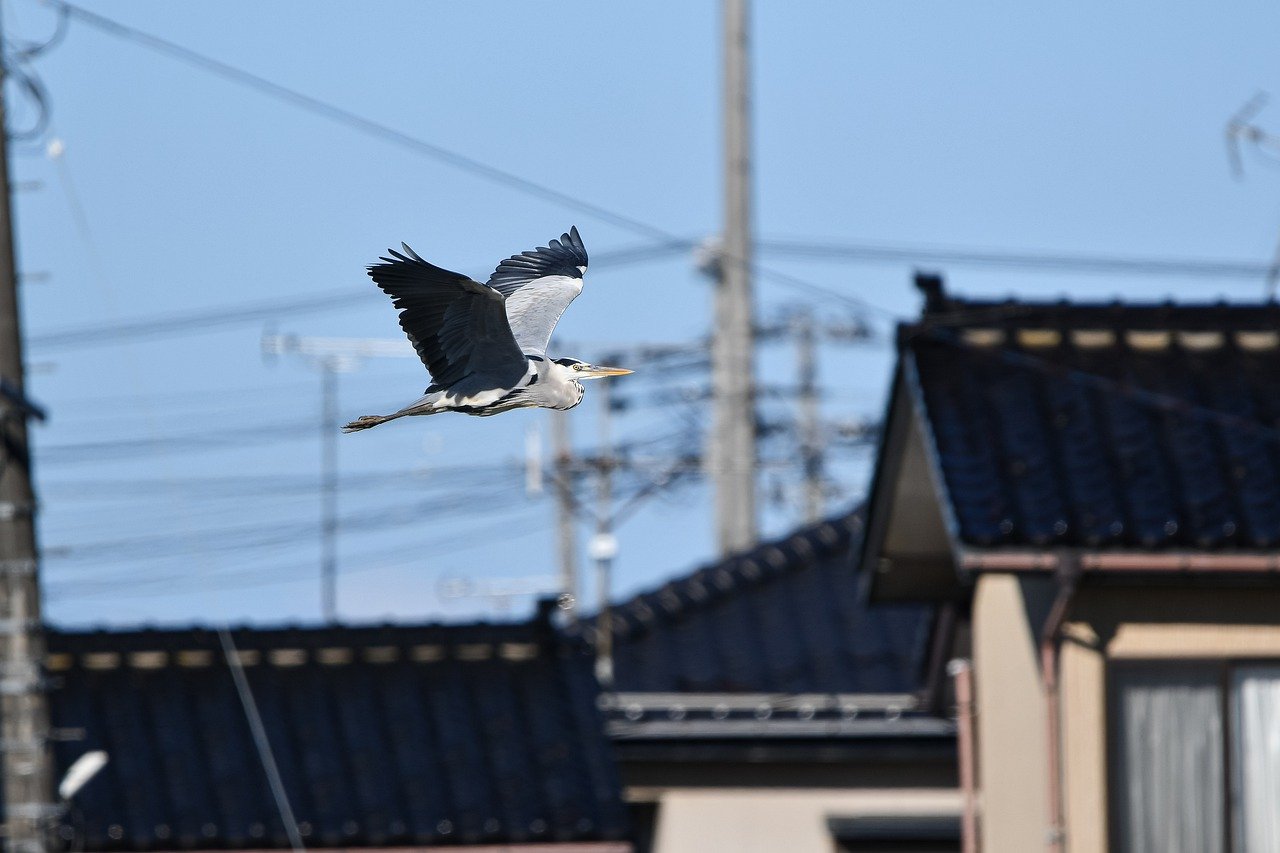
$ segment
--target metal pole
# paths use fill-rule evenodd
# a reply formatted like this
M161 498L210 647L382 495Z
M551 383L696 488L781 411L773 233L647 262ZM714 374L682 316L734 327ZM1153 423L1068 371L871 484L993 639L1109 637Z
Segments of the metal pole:
M564 411L550 411L554 461L558 543L560 562L560 572L559 583L561 608L570 622L576 617L578 591L578 569L577 544L574 525L575 512L572 492L573 462L569 417Z
M333 359L321 361L322 395L321 439L321 527L322 531L321 554L321 608L324 621L331 624L337 622L336 597L337 549L338 454L337 443L339 432L337 393L338 366Z
M973 692L973 676L970 661L963 659L954 659L948 665L948 672L954 680L957 721L957 744L960 784L962 796L962 853L978 853L977 792L975 761Z
M27 426L29 410L15 404L0 415L0 569L0 620L6 627L0 634L0 718L0 739L4 746L2 762L6 850L24 853L41 853L49 846L48 828L53 812L50 756L47 748L48 714L41 676L41 663L44 652L34 524L35 502L31 479ZM4 97L4 67L0 62L0 375L19 396L24 389L24 361L16 269Z
M753 375L752 240L751 230L749 92L747 40L747 0L724 0L725 220L724 242L716 293L712 356L715 409L709 458L714 470L717 537L722 554L747 548L756 541L755 476L756 453Z
M805 522L814 523L822 520L824 512L822 427L819 416L819 406L816 385L816 344L815 321L811 311L807 310L796 316L797 355L799 380L799 405L801 453L805 484L804 491Z
M610 599L612 565L618 549L616 538L612 530L612 474L615 463L611 438L612 395L607 382L601 382L598 394L601 401L601 412L599 422L599 434L600 458L597 465L597 496L596 531L590 544L591 556L595 563L598 610L596 654L596 676L602 687L609 689L613 685L612 630Z

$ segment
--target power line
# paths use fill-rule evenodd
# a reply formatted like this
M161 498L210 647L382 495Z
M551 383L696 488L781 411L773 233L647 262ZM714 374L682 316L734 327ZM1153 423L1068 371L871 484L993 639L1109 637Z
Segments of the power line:
M664 228L569 194L409 134L188 48L61 0L46 0L51 6L103 32L163 54L182 62L320 116L516 191L569 208L654 241L658 248L685 250L692 244L687 239ZM750 265L758 275L783 286L835 300L886 316L897 317L896 313L861 298L806 281L797 277L755 264L749 258L724 255L727 260L740 266Z
M184 63L344 125L355 128L384 141L401 146L474 175L565 207L576 209L599 220L663 243L674 240L683 244L682 239L663 229L485 163L463 154L421 139L271 80L62 0L46 0L55 8L99 30L166 55Z
M225 307L211 307L136 318L109 325L94 323L54 330L29 336L28 341L33 348L43 351L64 351L131 341L179 336L187 337L195 333L283 316L292 318L306 314L322 313L364 302L372 305L379 294L373 287L352 287L330 290ZM650 245L626 247L615 251L598 253L593 259L593 264L620 266L657 260L689 248L691 241L683 240L656 246Z
M75 500L90 501L101 499L116 500L123 493L135 492L137 497L148 497L167 502L172 491L191 489L202 499L217 500L228 498L239 500L256 497L274 498L293 494L311 496L319 487L315 475L265 474L261 475L219 475L170 478L116 478L64 480L48 480L43 483L42 492L57 492L59 501ZM520 473L521 467L517 462L486 465L465 465L430 467L419 471L369 471L343 474L341 486L345 491L430 488L441 485L455 486L460 476L476 474Z
M53 579L49 591L57 599L77 599L108 596L145 597L174 594L182 591L183 584L207 592L203 582L210 579L193 577L189 567L185 565L175 570L158 572L139 578L134 572L122 577L89 581ZM447 547L451 555L487 544L496 533L512 539L522 538L538 532L543 528L530 517L513 525L512 517L504 517L502 521L464 530L450 535L435 537L418 551ZM220 572L211 580L237 588L244 588L313 580L314 561L300 561L281 565L273 564L235 571ZM342 570L342 576L409 566L422 567L421 559L402 560L393 564L378 562L385 557L401 557L415 549L399 546L349 554L352 563L359 564Z
M255 747L265 770L276 806L287 833L292 850L301 853L305 848L268 736L229 628L223 627L218 630L221 646L250 727Z
M155 533L93 542L73 543L61 547L47 549L48 557L60 561L114 559L157 559L181 555L190 551L192 543L199 544L201 553L239 551L293 544L301 537L312 537L319 525L314 520L285 523L275 520L271 522L187 531ZM465 498L451 492L423 500L363 510L341 516L337 521L338 529L345 533L365 532L418 523L428 517L442 520L448 516L478 510L493 510L522 501L515 488L500 485L483 493L471 488Z
M868 262L905 262L994 267L1023 270L1126 275L1165 275L1182 277L1256 279L1267 277L1272 265L1262 262L1198 259L1169 259L1142 257L1027 252L866 243L824 242L776 239L760 241L759 248L764 252L775 255L808 259Z

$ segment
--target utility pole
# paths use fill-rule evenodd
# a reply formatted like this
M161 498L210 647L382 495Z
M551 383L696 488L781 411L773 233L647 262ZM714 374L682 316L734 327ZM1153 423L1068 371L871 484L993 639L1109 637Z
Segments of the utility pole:
M574 464L568 415L563 411L550 411L553 450L554 482L556 498L557 531L560 562L559 583L560 607L571 622L576 618L578 587L578 567L577 544L574 523L576 513L573 491Z
M754 545L757 535L755 497L756 448L753 373L753 342L750 126L749 97L747 0L723 0L724 31L725 189L725 228L715 300L712 363L715 403L711 446L708 456L713 468L718 543L722 555Z
M52 769L47 743L49 721L41 671L44 648L34 523L35 501L32 487L27 429L28 418L40 412L24 399L24 360L16 269L4 94L4 63L0 61L0 378L5 386L0 425L0 613L0 745L2 756L5 846L12 853L42 853L49 847L48 825L55 812L52 803Z
M320 570L322 619L329 624L337 623L336 586L337 582L338 440L340 422L337 391L338 373L354 371L362 359L374 357L408 358L417 356L407 341L379 339L308 337L289 335L264 335L260 344L264 355L278 356L288 353L302 356L321 373L320 464L321 494L320 509L321 549Z
M804 518L807 523L815 523L823 519L825 498L823 476L824 466L822 432L816 383L816 339L815 320L811 310L805 309L793 318L797 348L800 444L804 483Z
M337 393L338 372L345 367L340 358L329 358L320 363L322 384L321 447L321 610L323 620L329 624L337 623L336 594L337 560L338 458L337 439L339 432Z
M597 679L604 689L611 689L613 684L612 629L610 598L613 561L618 551L618 543L613 531L613 498L612 479L615 460L611 436L612 394L607 382L602 382L597 393L601 402L599 425L599 451L601 456L597 463L597 498L596 531L590 542L590 555L595 563L598 619L597 624L596 662L595 671Z

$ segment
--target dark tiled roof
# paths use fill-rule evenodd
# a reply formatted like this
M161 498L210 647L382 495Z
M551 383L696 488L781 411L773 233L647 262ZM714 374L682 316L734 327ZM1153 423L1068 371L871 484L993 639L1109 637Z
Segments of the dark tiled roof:
M804 528L789 536L704 568L614 606L614 686L621 692L681 692L876 693L907 692L920 688L933 608L915 605L869 606L858 596L858 571L851 558L851 541L861 530L861 517L856 513Z
M233 634L306 845L332 847L614 839L625 833L620 786L596 703L598 691L581 644L556 635L543 619L528 624L237 631ZM106 749L111 763L76 796L77 807L65 830L78 832L87 849L119 850L287 847L287 840L216 633L202 630L48 634L53 726L87 731L87 739L56 744L56 764L61 771L87 749Z
M1165 305L967 302L933 292L921 322L900 329L900 348L912 358L952 516L961 540L978 547L1071 545L1116 548L1268 549L1280 541L1280 305Z

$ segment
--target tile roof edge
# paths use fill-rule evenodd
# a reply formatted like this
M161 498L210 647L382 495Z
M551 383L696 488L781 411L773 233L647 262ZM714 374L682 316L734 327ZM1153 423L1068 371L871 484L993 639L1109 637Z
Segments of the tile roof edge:
M1191 329L1218 329L1253 328L1273 330L1280 324L1280 303L1275 300L1240 302L1175 302L1170 300L1145 302L1116 300L1091 302L1066 300L982 299L964 298L948 294L926 305L918 318L899 323L898 339L924 328L939 327L969 328L985 326L1008 327L1028 318L1069 326L1083 317L1105 327L1122 328L1136 320L1148 328Z
M329 624L309 624L287 623L267 625L241 624L226 626L237 640L254 637L283 641L293 637L312 645L345 638L358 641L378 642L383 634L434 632L463 634L491 632L497 636L505 633L535 632L549 624L544 614L536 612L526 620L457 622L381 622ZM204 636L214 640L224 627L210 624L166 625L67 627L48 621L43 627L46 634L66 638L82 639L99 638L106 640L112 637L121 641L156 639L160 640Z
M866 505L859 503L851 510L796 529L786 535L700 566L689 572L612 605L614 636L628 637L641 631L636 622L647 622L655 618L670 622L748 586L781 576L850 545L863 529ZM664 595L672 606L650 606ZM721 583L714 573L727 571L727 585ZM584 617L579 624L593 621L593 617ZM798 553L807 548L808 554Z
M1214 551L1183 549L1161 551L1134 549L1047 548L1043 549L1019 548L985 548L965 547L960 556L961 566L968 571L1053 571L1062 563L1065 554L1071 552L1079 556L1082 570L1091 571L1195 573L1199 572L1260 573L1280 573L1280 549L1269 551Z

